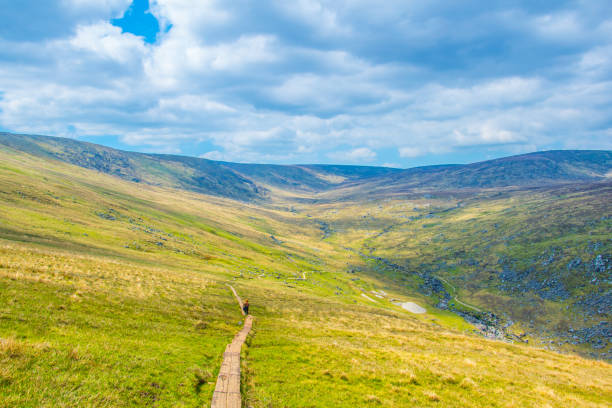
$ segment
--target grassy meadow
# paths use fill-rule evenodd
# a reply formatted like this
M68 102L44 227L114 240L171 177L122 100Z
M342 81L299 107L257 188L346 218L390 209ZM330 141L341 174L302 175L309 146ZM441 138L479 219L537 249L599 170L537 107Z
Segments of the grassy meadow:
M264 205L250 204L161 187L138 184L93 171L0 148L0 407L127 407L131 406L198 407L209 405L224 347L240 328L241 316L227 284L232 284L243 298L249 298L257 321L244 352L243 388L245 404L252 407L437 406L607 407L612 401L612 369L608 363L524 345L484 339L473 332L473 327L455 314L430 307L433 300L415 290L417 284L375 266L364 254L405 260L415 256L432 256L423 243L434 240L443 224L422 227L426 223L446 222L446 218L417 220L414 232L406 217L423 215L425 209L457 206L453 200L424 199L343 203L296 204L284 198ZM472 210L486 218L506 205L501 199L483 208L444 213L452 227L468 219ZM415 301L428 309L426 314L412 315L392 301ZM472 295L449 274L444 275L457 285L461 298L482 305L480 296Z
M245 352L246 367L245 390L251 407L333 407L337 406L426 407L564 407L572 406L608 407L612 397L611 368L606 362L589 360L576 356L558 354L529 346L484 339L475 335L447 329L443 317L412 315L397 310L343 302L333 299L291 294L271 288L262 280L239 285L240 290L259 300L265 298L265 305L254 308L258 316L254 333Z
M0 272L0 405L8 407L23 406L146 406L171 401L173 406L196 406L205 404L212 395L214 375L226 344L233 335L239 323L234 302L223 283L198 273L66 252L4 244L0 248L1 265Z

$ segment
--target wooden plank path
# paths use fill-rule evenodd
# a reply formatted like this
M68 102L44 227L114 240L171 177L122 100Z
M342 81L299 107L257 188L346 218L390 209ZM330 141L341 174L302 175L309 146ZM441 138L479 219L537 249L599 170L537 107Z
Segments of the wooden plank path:
M223 356L223 359L219 373L211 404L211 408L241 408L241 400L240 383L241 373L240 354L241 348L247 337L252 327L253 321L253 317L249 315L245 319L243 327L236 335L231 343L227 346ZM228 285L231 289L239 304L242 314L245 314L242 308L242 301L232 286Z

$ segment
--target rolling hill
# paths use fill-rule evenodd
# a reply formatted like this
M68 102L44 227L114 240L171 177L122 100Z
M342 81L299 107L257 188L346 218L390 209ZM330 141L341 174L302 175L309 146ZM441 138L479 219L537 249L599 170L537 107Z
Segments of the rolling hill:
M24 152L44 158L58 160L118 177L134 182L159 186L172 187L246 201L264 199L268 193L268 186L283 190L313 192L327 190L347 180L355 180L400 171L396 169L362 166L306 165L293 166L229 163L185 156L150 154L123 151L99 145L69 139L43 136L0 133L0 144Z
M249 299L256 322L244 354L242 393L246 404L258 408L274 406L497 407L606 407L612 402L610 323L612 298L612 184L607 178L610 152L546 152L482 163L403 170L350 166L277 166L232 164L185 157L129 153L63 139L2 134L0 138L0 406L175 406L198 407L209 404L224 347L242 326L228 283ZM427 311L416 315L402 307L403 302L415 302ZM507 167L515 169L505 180L501 177ZM527 173L547 168L540 178ZM398 183L387 189L388 179Z
M519 187L523 188L573 183L584 183L610 180L612 176L612 151L566 151L539 152L503 158L465 165L450 165L418 167L364 180L349 182L342 185L334 195L340 197L359 197L362 191L368 194L379 196L404 194L416 191L435 191L470 190Z
M547 186L553 184L603 181L610 178L612 173L612 151L547 151L514 156L465 165L442 165L412 168L403 170L383 167L327 165L276 165L229 163L185 156L149 154L123 151L70 139L41 136L0 133L0 144L44 158L50 158L120 177L130 181L160 186L172 187L244 201L265 200L272 189L290 196L294 193L324 193L322 197L333 197L337 199L359 199L361 195L390 196L424 190L440 191L444 190Z
M262 197L265 192L261 190L250 180L210 160L168 155L163 156L122 151L99 145L62 138L28 135L17 135L0 133L0 144L24 152L43 158L57 160L122 178L134 182L160 186L181 188L192 191L234 198L245 201Z

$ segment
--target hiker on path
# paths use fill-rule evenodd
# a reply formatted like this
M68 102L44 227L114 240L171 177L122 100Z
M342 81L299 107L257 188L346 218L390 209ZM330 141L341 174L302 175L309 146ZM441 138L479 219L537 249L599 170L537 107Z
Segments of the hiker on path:
M245 314L248 315L249 311L249 303L248 299L245 299L242 307Z

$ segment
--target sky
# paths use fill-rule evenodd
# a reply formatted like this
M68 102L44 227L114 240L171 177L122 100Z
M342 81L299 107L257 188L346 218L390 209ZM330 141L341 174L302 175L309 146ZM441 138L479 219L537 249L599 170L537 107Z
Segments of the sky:
M269 163L331 163L410 167L420 165L471 162L548 149L612 149L612 2L608 0L462 0L458 1L438 0L292 0L0 0L0 131L70 137L127 150L188 155L217 160Z

